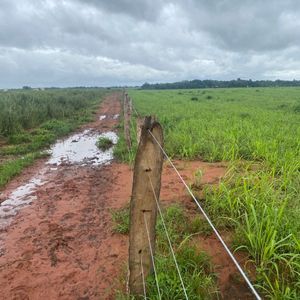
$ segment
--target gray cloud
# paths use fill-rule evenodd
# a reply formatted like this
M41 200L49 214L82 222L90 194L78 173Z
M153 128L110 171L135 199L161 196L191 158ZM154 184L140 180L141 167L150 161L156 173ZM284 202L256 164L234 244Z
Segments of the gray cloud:
M81 0L66 0L62 1L48 0L2 0L0 4L0 87L15 87L27 84L34 86L43 86L140 84L146 81L152 82L204 78L228 79L242 77L257 79L279 79L300 79L300 2L296 0L274 1L247 0L243 1L233 0L175 0L171 1L153 0L140 1L118 0L111 1Z
M112 1L100 0L76 0L85 4L90 4L101 9L105 9L108 13L128 15L136 19L144 21L155 21L159 15L162 8L164 4L169 1L157 0L140 0L135 1L129 0L116 0Z
M189 0L185 6L187 13L193 20L193 24L194 28L204 30L212 36L220 47L224 47L234 51L245 51L254 50L259 51L279 49L283 49L296 43L300 46L300 24L299 20L300 12L300 2L292 0L281 1L275 0L264 1L258 0L247 0L243 1L233 0L228 0L220 1L214 0L210 1L200 0Z

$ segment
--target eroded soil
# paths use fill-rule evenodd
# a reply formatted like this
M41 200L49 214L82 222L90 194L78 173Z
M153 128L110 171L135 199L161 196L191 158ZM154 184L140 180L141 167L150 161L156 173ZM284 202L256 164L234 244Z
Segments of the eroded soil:
M115 299L115 290L125 288L121 279L126 277L127 267L128 237L114 233L110 210L123 207L129 202L132 182L132 171L128 165L113 162L105 165L81 164L70 164L63 162L57 166L45 170L44 183L36 188L30 195L34 197L32 202L18 211L9 224L0 230L0 299ZM226 299L241 299L239 293L228 298L231 277L236 274L236 270L219 243L213 236L206 238L199 238L199 246L213 256L218 256L212 259L217 266L220 287ZM81 129L101 133L115 130L121 110L120 95L116 93L106 97L97 113L95 122L86 125ZM161 200L163 205L175 202L180 202L192 209L196 207L187 194L174 171L165 162L162 179ZM217 184L226 171L222 164L212 164L200 162L187 162L175 161L176 165L187 182L193 182L195 171L200 168L203 172L202 183ZM13 180L0 195L3 201L17 188L38 174L46 165L47 160L41 160ZM225 276L223 270L228 270Z

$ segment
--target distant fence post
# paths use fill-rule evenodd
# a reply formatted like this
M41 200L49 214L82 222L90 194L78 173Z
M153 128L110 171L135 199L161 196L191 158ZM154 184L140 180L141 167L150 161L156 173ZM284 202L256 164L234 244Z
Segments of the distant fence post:
M163 147L163 133L162 128L159 123L155 121L152 117L145 117L141 132L141 136L135 160L132 193L130 207L130 222L129 245L129 288L130 294L138 297L143 295L143 285L142 268L145 280L152 271L152 263L148 237L145 224L146 220L150 238L151 249L155 250L155 229L157 213L157 205L149 179L150 178L154 188L157 197L159 197L161 184L161 177L163 161L163 155L161 150L148 131L149 129Z
M124 114L124 133L127 146L128 150L132 149L131 148L131 144L130 129L131 109L132 105L130 101L130 99L127 93L124 93Z

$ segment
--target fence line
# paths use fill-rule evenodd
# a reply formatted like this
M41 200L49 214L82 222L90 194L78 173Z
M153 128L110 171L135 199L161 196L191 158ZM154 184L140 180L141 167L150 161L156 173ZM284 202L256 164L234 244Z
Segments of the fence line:
M130 99L127 94L127 93L124 92L123 96L124 108L123 106L124 120L124 133L128 151L130 151L132 146L131 142L130 131L130 125L129 123L131 119L131 109L132 107Z
M162 222L166 235L170 249L170 250L172 254L175 265L180 279L184 294L186 299L188 300L190 298L188 298L186 290L182 277L179 267L172 245L164 219L155 191L150 176L148 176L152 191L153 191L154 196L159 213L161 218Z

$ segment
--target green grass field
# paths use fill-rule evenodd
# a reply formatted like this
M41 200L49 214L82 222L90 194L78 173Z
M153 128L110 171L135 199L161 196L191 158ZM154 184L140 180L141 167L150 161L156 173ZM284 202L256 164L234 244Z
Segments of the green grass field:
M271 299L300 299L300 147L300 88L245 88L243 89L210 89L151 91L129 90L129 94L133 99L134 105L141 115L155 115L164 128L166 152L173 157L190 160L195 159L213 162L220 161L229 162L228 173L217 188L206 187L205 198L203 205L219 229L230 230L234 236L234 243L231 247L249 253L249 260L256 265L256 285L262 294Z
M34 160L44 155L41 151L51 145L57 138L67 134L82 124L92 120L93 113L98 107L102 97L107 92L103 89L53 89L44 91L26 90L20 90L4 92L0 92L0 188L4 186L10 179L21 172L23 168L33 163Z

